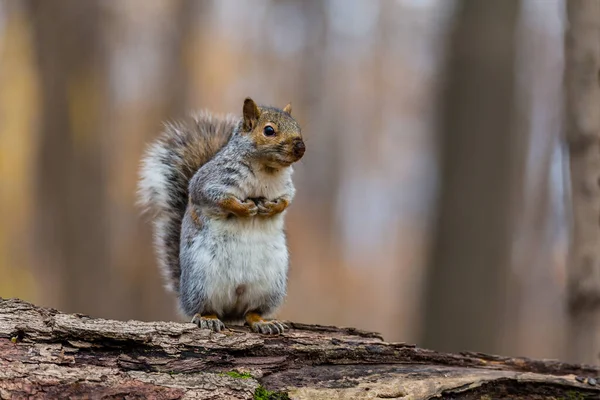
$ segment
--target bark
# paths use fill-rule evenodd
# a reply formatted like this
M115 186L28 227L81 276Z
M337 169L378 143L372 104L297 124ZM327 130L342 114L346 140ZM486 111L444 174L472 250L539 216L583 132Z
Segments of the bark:
M568 305L570 322L569 357L580 362L598 363L600 351L600 205L600 153L599 149L600 121L600 2L593 0L572 0L567 2L568 24L565 41L566 137L569 147L573 227L572 244L568 269Z
M225 333L215 333L199 329L191 323L98 320L81 314L64 314L52 309L40 308L17 299L0 299L0 399L60 398L243 399L279 399L384 398L427 399L437 396L444 398L532 398L538 399L567 397L600 396L600 388L594 380L600 373L597 367L472 353L454 354L440 353L401 343L385 343L378 334L353 329L288 323L292 329L281 337L268 337L250 333L245 327L236 327Z
M436 350L451 351L470 350L496 352L500 349L505 327L506 301L513 229L513 199L520 180L515 172L517 164L515 148L517 134L514 127L515 30L520 2L516 0L485 2L474 0L458 1L456 19L450 36L444 77L440 91L440 116L439 127L441 184L433 244L426 290L423 344Z

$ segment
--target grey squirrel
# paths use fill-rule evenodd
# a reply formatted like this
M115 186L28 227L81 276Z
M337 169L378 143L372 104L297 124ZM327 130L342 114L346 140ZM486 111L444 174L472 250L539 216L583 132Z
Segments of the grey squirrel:
M253 331L265 334L282 334L285 326L278 321L266 319L282 304L286 294L289 258L284 227L284 215L295 194L292 176L292 164L301 159L306 149L299 125L291 115L291 103L282 109L258 105L248 97L243 103L242 118L231 115L216 115L203 111L185 120L165 124L165 129L159 138L149 146L142 160L138 191L140 204L152 215L154 242L160 267L170 289L178 295L180 310L200 327L220 331L225 328L224 323L247 323Z

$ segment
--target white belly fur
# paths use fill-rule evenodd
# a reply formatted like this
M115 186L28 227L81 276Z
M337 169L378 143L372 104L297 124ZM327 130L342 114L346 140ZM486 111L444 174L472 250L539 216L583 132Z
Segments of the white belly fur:
M204 291L208 297L207 308L219 314L228 314L241 315L260 306L268 296L280 291L285 291L285 287L278 287L285 284L288 266L288 253L283 232L283 214L269 219L258 218L226 220L209 220L203 228L207 234L197 238L194 252L197 256L195 268L199 268L206 277Z

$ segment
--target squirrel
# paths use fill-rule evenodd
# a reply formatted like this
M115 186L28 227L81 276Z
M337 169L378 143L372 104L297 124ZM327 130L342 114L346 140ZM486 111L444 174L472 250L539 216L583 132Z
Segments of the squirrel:
M289 258L284 222L284 215L296 192L292 180L293 164L302 158L306 150L299 124L291 115L291 102L282 109L258 105L250 98L245 98L241 118L233 115L216 115L205 110L180 121L166 123L161 135L148 147L142 159L138 189L139 203L152 217L154 243L159 265L167 284L166 288L178 295L179 310L201 328L219 332L225 329L224 323L246 323L256 333L281 335L287 327L277 320L268 319L284 301L287 289Z

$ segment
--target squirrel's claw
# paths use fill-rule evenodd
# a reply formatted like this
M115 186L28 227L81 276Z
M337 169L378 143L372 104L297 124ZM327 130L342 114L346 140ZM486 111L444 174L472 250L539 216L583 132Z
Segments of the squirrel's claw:
M218 319L215 315L209 315L203 316L196 314L192 319L192 323L196 324L199 328L203 329L207 329L211 330L215 332L220 332L225 329L225 327L222 321Z
M253 332L264 334L271 335L279 335L284 333L287 328L285 325L278 321L274 320L263 320L259 321L248 322Z
M247 323L253 331L257 333L278 335L283 333L285 329L284 328L283 324L275 320L267 320L263 319L259 313L253 312L249 312L245 317Z
M254 216L258 213L259 209L255 202L250 199L245 200L240 203L246 207L246 209L247 215L250 217Z
M270 216L274 214L274 211L276 203L271 201L265 201L257 204L257 214L259 215L266 216Z
M268 201L265 200L257 203L258 211L258 215L269 217L280 213L284 211L288 206L289 202L280 198L274 200Z

